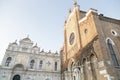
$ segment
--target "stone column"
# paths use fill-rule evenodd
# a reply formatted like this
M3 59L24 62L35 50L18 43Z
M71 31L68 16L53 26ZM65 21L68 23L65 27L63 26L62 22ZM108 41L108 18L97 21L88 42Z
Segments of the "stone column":
M81 65L80 68L81 72L80 77L81 79L79 80L84 80L84 76L83 67L85 65Z

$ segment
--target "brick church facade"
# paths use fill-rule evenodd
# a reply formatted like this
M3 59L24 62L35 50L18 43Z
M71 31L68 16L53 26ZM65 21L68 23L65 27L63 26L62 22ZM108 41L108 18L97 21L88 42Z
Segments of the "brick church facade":
M76 2L72 11L70 9L69 13L68 18L65 22L64 27L64 44L61 50L62 60L62 66L61 64L62 70L62 80L120 80L120 20L115 19L107 17L106 17L102 14L98 14L96 9L91 9L87 12L81 11L79 5L78 6Z
M62 49L60 50L60 54L56 52L57 53L46 52L38 47L36 43L36 46L29 37L27 37L19 41L19 43L15 42L9 44L7 49L6 50L2 63L2 65L0 65L0 80L120 80L120 20L115 19L107 17L102 14L98 14L96 9L90 9L86 12L81 10L79 6L75 1L73 10L69 10L69 13L68 18L65 22L64 27L64 43Z

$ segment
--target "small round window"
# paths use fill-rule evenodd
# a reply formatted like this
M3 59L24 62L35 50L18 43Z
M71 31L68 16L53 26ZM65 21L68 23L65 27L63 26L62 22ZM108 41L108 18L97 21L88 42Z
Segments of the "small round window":
M70 34L69 41L70 45L72 45L74 41L75 37L75 34L73 32Z
M111 30L111 33L113 36L117 36L117 32L115 30Z

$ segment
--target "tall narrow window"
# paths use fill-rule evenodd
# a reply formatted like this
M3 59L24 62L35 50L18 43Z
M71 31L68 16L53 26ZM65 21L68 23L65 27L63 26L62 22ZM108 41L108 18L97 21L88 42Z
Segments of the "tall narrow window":
M9 66L11 62L12 58L10 57L8 57L6 61L5 66Z
M30 64L30 68L33 69L34 67L35 61L33 60L31 60Z
M110 54L115 66L119 66L119 64L116 56L113 48L112 42L109 38L107 41L107 44L110 52Z
M43 63L43 61L41 60L39 65L39 69L42 69Z
M55 71L57 71L57 62L55 62Z

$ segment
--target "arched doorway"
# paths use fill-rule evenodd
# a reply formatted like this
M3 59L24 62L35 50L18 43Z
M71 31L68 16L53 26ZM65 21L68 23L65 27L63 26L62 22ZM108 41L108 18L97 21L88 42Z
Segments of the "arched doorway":
M73 80L74 76L73 75L75 63L74 64L75 60L72 58L71 58L68 63L68 70L66 74L64 75L66 75L66 79L64 80Z
M75 67L73 73L73 80L80 80L80 71L78 67Z
M46 79L44 80L51 80L48 78Z
M20 77L20 75L15 75L13 78L13 80L21 80Z
M24 72L24 68L23 64L16 64L13 68L12 73L14 74L11 75L11 79L9 80L22 80L22 75Z

